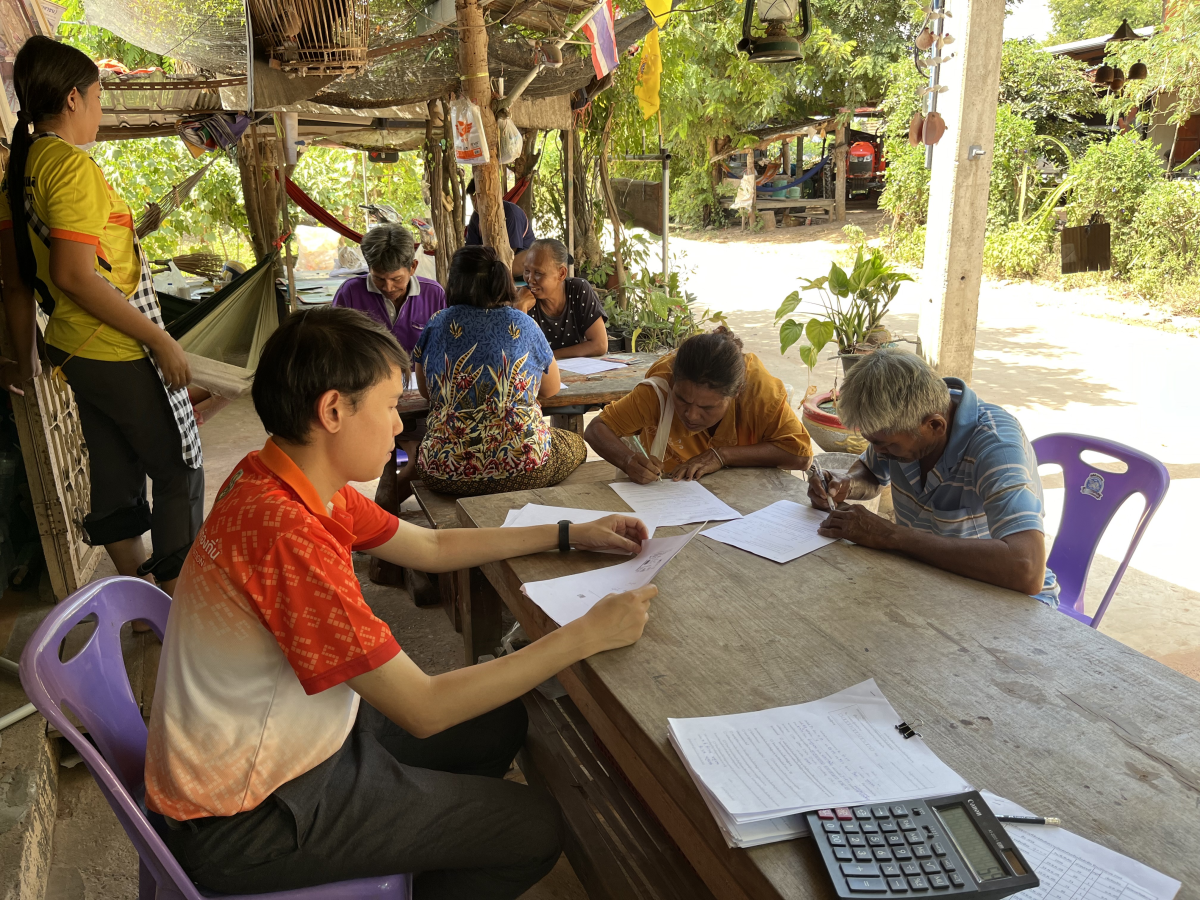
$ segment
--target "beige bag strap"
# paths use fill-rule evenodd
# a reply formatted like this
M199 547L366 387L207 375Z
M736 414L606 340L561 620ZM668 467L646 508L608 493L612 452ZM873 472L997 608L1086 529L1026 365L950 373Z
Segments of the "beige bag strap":
M656 391L660 404L660 418L652 446L649 450L650 454L661 462L664 458L664 454L666 450L674 415L673 392L665 379L658 376L644 379L641 383L649 385Z

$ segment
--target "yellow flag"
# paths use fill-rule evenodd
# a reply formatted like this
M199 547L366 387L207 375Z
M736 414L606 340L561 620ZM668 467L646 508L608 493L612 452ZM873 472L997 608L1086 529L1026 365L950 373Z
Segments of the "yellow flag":
M638 81L635 91L644 119L651 118L660 108L660 78L662 69L657 27L648 33L643 42L639 67Z
M635 92L645 120L651 117L660 109L660 88L662 65L658 31L666 22L672 9L672 0L645 0L647 8L654 17L656 28L647 34L643 42L639 67L638 83Z

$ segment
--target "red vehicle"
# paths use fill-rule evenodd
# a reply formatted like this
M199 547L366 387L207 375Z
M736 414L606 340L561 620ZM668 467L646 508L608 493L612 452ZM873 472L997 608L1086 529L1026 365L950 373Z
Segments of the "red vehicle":
M871 141L861 140L851 144L847 159L847 191L850 196L880 191L883 186L883 178L886 164L882 157L881 146Z

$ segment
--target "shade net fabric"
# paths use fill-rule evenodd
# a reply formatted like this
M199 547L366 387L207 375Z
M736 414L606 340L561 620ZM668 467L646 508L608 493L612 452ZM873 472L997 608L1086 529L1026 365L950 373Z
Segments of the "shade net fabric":
M168 330L186 352L192 371L192 383L222 397L235 399L247 391L266 341L279 325L283 312L275 286L276 253L267 258L185 315L171 323Z
M245 6L243 0L84 0L85 18L87 24L104 27L129 42L148 51L188 62L195 66L225 74L245 74L247 70L247 40Z

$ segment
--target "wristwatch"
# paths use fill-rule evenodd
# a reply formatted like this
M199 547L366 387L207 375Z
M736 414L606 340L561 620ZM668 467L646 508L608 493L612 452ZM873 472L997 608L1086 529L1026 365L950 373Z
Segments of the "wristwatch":
M570 551L569 527L572 523L568 520L560 520L558 523L558 547L559 551L565 553Z

